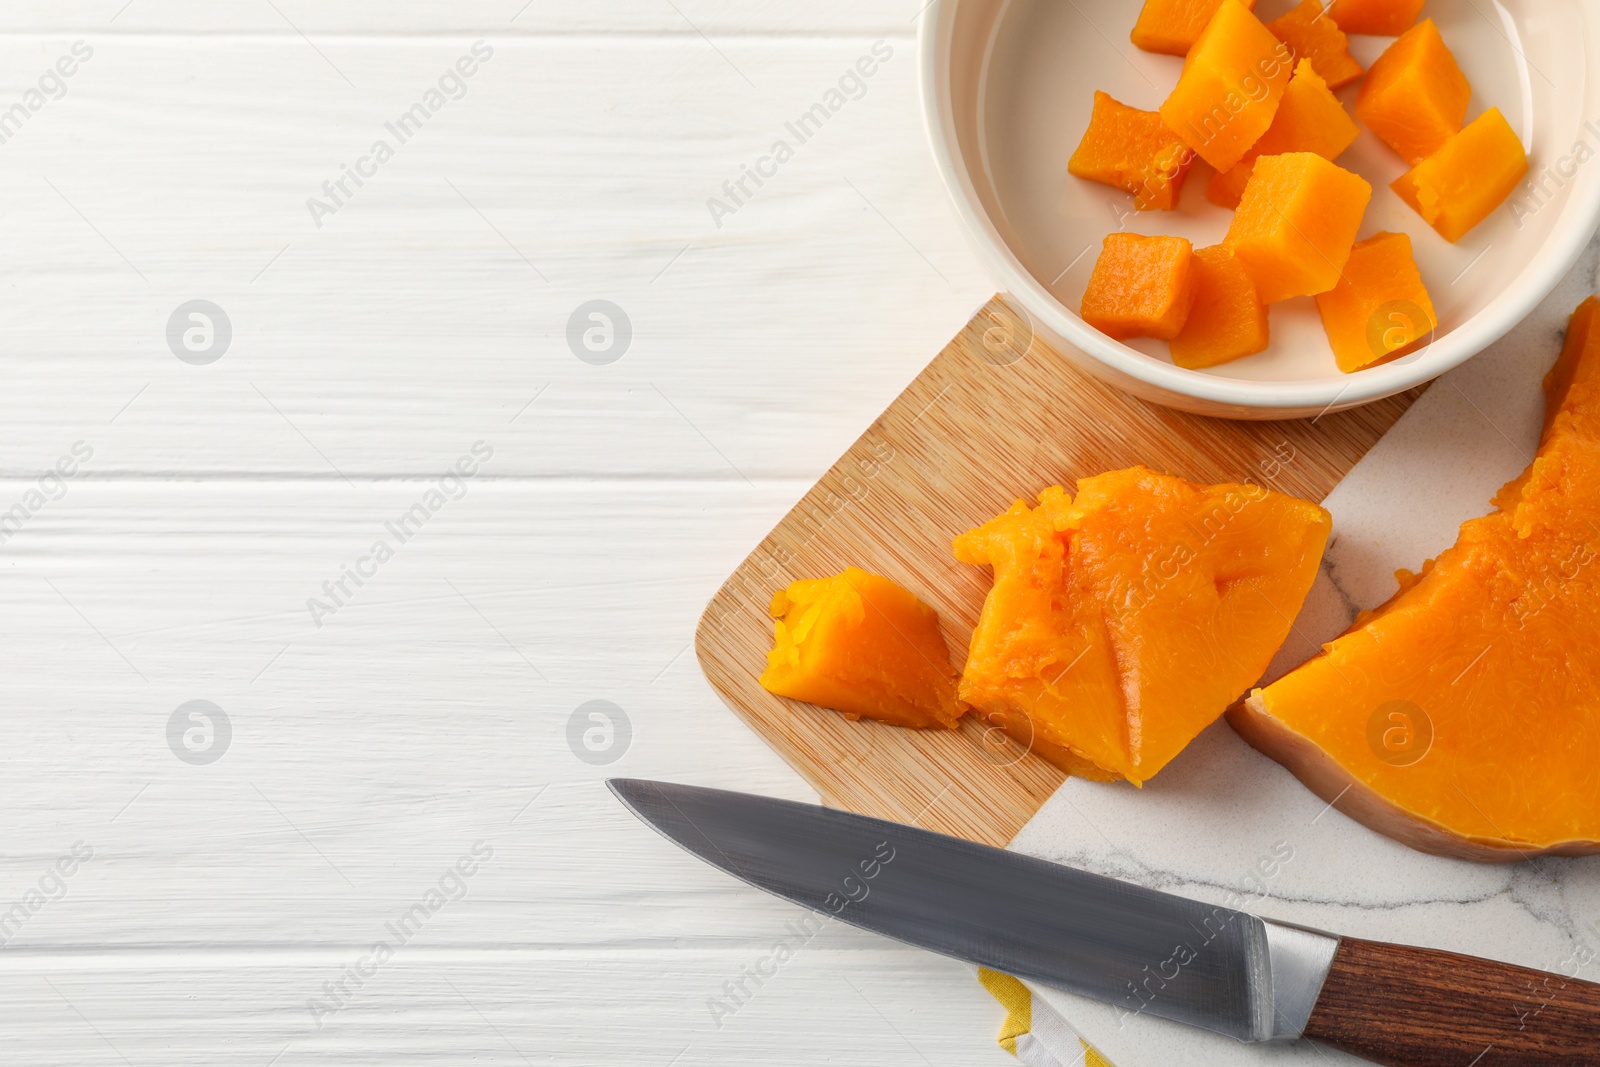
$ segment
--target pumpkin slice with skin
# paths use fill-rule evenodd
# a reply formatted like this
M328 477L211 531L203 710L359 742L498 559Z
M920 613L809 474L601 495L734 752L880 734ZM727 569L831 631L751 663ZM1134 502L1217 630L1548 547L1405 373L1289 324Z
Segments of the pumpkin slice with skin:
M1536 855L1600 853L1600 316L1593 296L1573 316L1561 357L1546 380L1549 408L1543 442L1531 467L1496 495L1497 511L1462 524L1458 541L1418 575L1406 575L1400 592L1305 664L1250 696L1228 715L1237 732L1351 817L1417 849L1474 860L1509 861Z
M954 729L965 709L956 698L956 670L950 665L935 611L895 582L852 566L837 576L796 581L774 595L770 610L775 619L775 641L759 684L775 694L841 711L850 719L871 718L898 726Z
M1264 671L1311 586L1329 530L1328 514L1313 504L1247 484L1199 485L1138 467L1078 480L1076 498L1057 485L1039 493L1037 507L1018 500L1007 512L954 540L957 559L993 568L994 582L973 635L959 693L982 719L1072 773L1102 779L1122 776L1139 785L1159 771Z

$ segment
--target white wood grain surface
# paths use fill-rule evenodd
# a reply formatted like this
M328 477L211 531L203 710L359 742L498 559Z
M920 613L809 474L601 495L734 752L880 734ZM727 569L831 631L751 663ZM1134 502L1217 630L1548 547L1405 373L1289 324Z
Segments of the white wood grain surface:
M714 1020L706 1001L765 955L800 914L681 855L621 812L599 783L616 772L808 797L806 788L714 700L687 650L697 611L736 562L991 291L945 206L924 146L915 92L914 0L785 3L688 0L393 2L286 0L10 0L0 14L0 594L11 622L0 656L8 734L0 790L0 1049L16 1064L958 1064L1006 1062L992 1040L999 1016L962 966L839 927L822 931L733 1015ZM878 41L892 51L859 93L719 227L706 206ZM494 54L321 226L306 205L481 40ZM229 349L207 366L176 359L165 335L174 308L196 298L219 304L233 328ZM592 298L622 306L634 333L620 360L597 367L568 349L568 316ZM632 723L624 755L605 767L580 760L568 742L568 718L589 700L613 701ZM188 700L213 701L232 725L224 756L192 766L169 747L169 718ZM388 529L479 442L493 453L403 542ZM446 902L380 967L365 963L392 923L441 886ZM370 575L333 602L322 586L360 564ZM48 74L78 41L93 53L66 79ZM478 844L493 853L468 878L446 874ZM372 971L336 999L324 986L361 967ZM93 858L53 874L76 843ZM47 473L79 448L71 478ZM362 563L381 538L393 556Z

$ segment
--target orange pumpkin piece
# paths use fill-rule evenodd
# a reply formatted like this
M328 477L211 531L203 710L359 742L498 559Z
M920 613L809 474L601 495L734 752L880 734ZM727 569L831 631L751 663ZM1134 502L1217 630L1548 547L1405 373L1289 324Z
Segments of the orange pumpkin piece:
M1268 29L1291 49L1296 60L1309 60L1330 89L1338 89L1359 79L1363 72L1362 66L1349 53L1347 35L1324 9L1321 0L1305 0L1287 14L1266 24Z
M1446 142L1438 151L1391 184L1391 188L1441 235L1453 243L1493 212L1515 189L1530 168L1523 145L1497 108L1491 108Z
M1316 573L1330 525L1329 515L1316 505L1249 485L1198 485L1138 467L1078 480L1075 499L1058 486L1040 492L1036 508L1019 499L1007 512L955 539L954 552L964 562L992 567L994 580L973 635L959 693L986 721L1073 774L1102 779L1124 777L1139 785L1158 772L1260 675L1285 637Z
M1503 862L1545 853L1574 854L1600 852L1600 461L1600 323L1592 296L1573 318L1563 353L1545 383L1552 411L1538 454L1529 469L1498 492L1495 512L1462 524L1458 540L1392 598L1302 666L1251 696L1229 715L1239 733L1348 815L1415 848L1471 859Z
M1411 165L1435 153L1449 137L1461 128L1471 95L1471 87L1432 19L1427 19L1404 33L1374 62L1362 84L1355 105L1356 117Z
M1269 342L1268 315L1243 264L1223 244L1200 249L1195 252L1196 298L1183 328L1170 343L1170 354L1176 366L1193 369L1210 367L1265 350Z
M1262 302L1271 303L1297 296L1318 294L1333 288L1348 257L1372 192L1369 182L1314 153L1300 152L1258 158L1224 242L1249 270Z
M1132 42L1142 50L1180 56L1186 55L1224 0L1145 0L1131 35ZM1245 7L1253 9L1256 0L1242 0Z
M1240 162L1226 171L1214 172L1207 185L1207 198L1220 206L1237 208L1257 157L1296 152L1313 152L1330 160L1337 159L1357 138L1360 129L1309 61L1301 59L1289 83L1271 126Z
M1104 183L1133 194L1137 209L1172 209L1176 204L1186 174L1196 155L1166 127L1157 113L1129 107L1103 92L1096 91L1090 124L1067 166L1073 176Z
M774 694L842 711L851 721L865 717L900 726L954 728L965 709L956 697L956 671L951 667L935 611L895 582L852 566L832 578L798 580L774 595L770 610L775 620L775 641L759 683Z
M1424 5L1424 0L1334 0L1327 13L1347 33L1383 36L1394 36L1402 34L1415 23Z
M1437 317L1414 260L1411 241L1405 233L1382 232L1354 245L1336 287L1315 297L1322 323L1340 370L1349 373L1407 349L1438 326Z
M1191 148L1218 170L1226 170L1239 161L1270 125L1292 71L1289 50L1238 0L1224 0L1189 52L1174 90L1160 108L1161 119Z
M1093 269L1081 305L1081 314L1086 323L1117 339L1144 336L1171 339L1182 329L1196 295L1192 245L1185 237L1149 236L1121 232L1108 235Z

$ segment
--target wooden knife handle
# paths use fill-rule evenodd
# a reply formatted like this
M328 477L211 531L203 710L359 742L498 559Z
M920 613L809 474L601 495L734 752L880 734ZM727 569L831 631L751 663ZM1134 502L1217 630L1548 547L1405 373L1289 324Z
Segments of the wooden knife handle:
M1303 1036L1389 1067L1539 1067L1555 1065L1600 1065L1600 985L1553 973L1441 951L1347 938L1341 940Z

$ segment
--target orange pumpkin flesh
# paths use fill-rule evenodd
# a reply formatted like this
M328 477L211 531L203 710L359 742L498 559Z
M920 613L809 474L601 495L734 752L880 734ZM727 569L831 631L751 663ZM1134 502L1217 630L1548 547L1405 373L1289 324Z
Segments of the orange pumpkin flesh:
M1191 148L1216 169L1225 170L1237 163L1270 125L1291 74L1290 52L1240 0L1224 0L1188 53L1175 88L1160 108L1161 120Z
M1142 50L1180 56L1185 56L1224 0L1145 0L1131 35L1132 42ZM1241 0L1246 8L1253 8L1256 0Z
M1593 296L1574 314L1562 356L1546 381L1551 413L1538 454L1530 468L1498 493L1495 513L1463 523L1458 540L1389 601L1296 670L1253 694L1229 714L1240 734L1350 816L1415 848L1471 859L1504 861L1545 853L1578 854L1600 852L1600 316Z
M1429 18L1404 33L1374 62L1362 84L1355 106L1356 117L1411 165L1432 155L1462 126L1472 89L1433 21Z
M1501 205L1528 172L1528 160L1522 143L1497 108L1491 108L1451 138L1434 154L1392 183L1390 188L1423 217L1442 236L1454 243Z
M1114 233L1105 238L1081 304L1081 318L1114 339L1147 336L1170 339L1181 330L1196 296L1192 246L1186 238Z
M1225 246L1217 245L1195 251L1196 297L1182 330L1170 343L1170 353L1175 365L1189 369L1199 369L1213 366L1265 350L1269 342L1268 314L1247 271Z
M1139 785L1159 771L1261 673L1284 638L1315 575L1329 528L1328 514L1314 504L1247 485L1200 486L1138 467L1079 480L1076 499L1057 486L1039 493L1037 508L1019 500L1005 513L954 540L957 559L993 568L994 582L973 635L959 693L989 723L1072 773L1097 778L1125 777Z
M1297 66L1270 127L1239 163L1229 170L1214 172L1207 185L1206 198L1221 206L1237 209L1257 158L1294 152L1313 152L1329 160L1337 159L1359 136L1359 128L1309 61L1302 59Z
M1175 206L1186 174L1196 155L1168 130L1157 113L1129 107L1105 93L1096 90L1090 124L1068 163L1069 173L1081 178L1097 181L1134 194L1137 209L1170 209Z
M1315 297L1321 320L1341 372L1351 372L1405 350L1437 327L1437 316L1414 260L1411 241L1405 233L1382 232L1354 246L1336 287Z
M759 684L775 694L839 710L852 720L865 717L900 726L954 728L965 709L956 698L956 672L950 664L935 612L898 584L852 566L834 578L798 580L774 596L771 607L775 620L775 642Z
M1395 36L1403 33L1414 24L1424 5L1424 0L1334 0L1327 13L1347 33L1383 36Z
M1309 60L1330 89L1338 89L1359 79L1364 69L1349 53L1347 35L1324 10L1321 0L1305 0L1287 14L1266 24L1269 31L1290 47L1296 60Z
M1300 152L1258 158L1224 242L1247 267L1263 302L1271 303L1297 296L1324 293L1335 286L1352 247L1372 190L1367 181L1314 153Z

